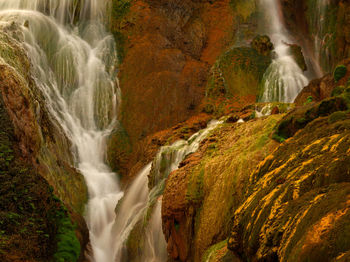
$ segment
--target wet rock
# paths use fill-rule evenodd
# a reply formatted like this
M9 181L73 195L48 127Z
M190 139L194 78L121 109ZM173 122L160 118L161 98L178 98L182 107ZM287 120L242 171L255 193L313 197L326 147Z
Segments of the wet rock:
M253 39L251 43L251 47L256 50L259 54L265 56L269 56L274 47L268 36L264 35L258 35Z

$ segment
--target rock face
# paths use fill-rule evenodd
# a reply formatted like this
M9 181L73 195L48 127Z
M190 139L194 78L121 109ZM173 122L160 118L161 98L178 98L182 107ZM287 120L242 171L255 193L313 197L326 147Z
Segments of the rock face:
M248 123L226 124L217 130L203 143L198 151L190 156L180 164L181 168L171 174L167 181L163 197L162 216L163 228L168 244L168 252L172 258L182 261L202 261L205 252L210 246L226 239L230 230L232 211L237 208L245 196L244 188L249 181L249 175L254 169L256 165L276 147L277 143L268 137L276 123L282 115L276 115L268 118L256 120Z
M168 245L168 252L173 259L181 261L246 261L320 261L325 258L342 261L348 259L350 247L348 231L342 230L349 225L350 169L349 163L350 127L350 88L343 88L320 102L310 102L302 106L298 106L285 115L275 115L242 123L226 122L225 126L213 131L212 135L202 144L199 150L181 163L181 168L171 174L168 179L163 197L162 215L163 229ZM279 147L271 139L284 141ZM224 241L228 237L227 248ZM228 247L234 254L227 251ZM345 75L343 81L348 81Z
M349 257L349 228L350 211L349 207L350 191L350 157L349 153L350 135L350 119L348 114L344 119L332 122L326 117L316 119L299 132L291 139L282 144L276 151L259 164L258 168L250 177L250 184L248 188L249 196L246 200L235 212L233 220L234 224L228 243L228 247L244 260L271 261L329 261L346 261Z
M121 121L130 138L132 144L151 133L171 126L186 119L189 115L193 114L203 98L209 66L215 61L217 55L230 44L232 39L233 17L227 0L214 1L211 3L207 1L173 1L136 1L132 3L128 14L121 23L121 30L128 39L125 44L126 54L120 68L120 84L123 95L123 100Z
M37 188L30 189L30 193L16 196L21 201L27 196L34 199L34 205L39 205L38 199L41 194L48 199L48 206L37 210L43 214L39 216L47 226L51 225L53 229L49 232L38 229L41 233L47 235L49 242L45 240L42 244L45 260L52 256L56 248L59 223L66 219L70 224L69 213L78 227L77 233L83 249L88 241L88 232L82 214L87 197L87 192L83 177L72 166L72 157L70 151L70 143L57 123L50 117L41 93L30 75L31 67L25 51L22 47L20 39L16 32L16 24L8 28L1 28L0 39L0 95L2 102L3 113L8 119L8 125L12 128L3 134L10 137L11 144L8 150L15 153L9 159L5 159L9 165L13 165L11 161L15 159L14 165L19 167L4 172L4 176L11 174L14 182L21 179L18 175L29 176L27 180L23 178L23 187L26 188L35 183L42 186L42 192ZM51 214L49 210L54 205L63 207L57 209L58 214ZM13 210L5 209L3 215L17 213ZM53 193L63 201L58 201L55 205ZM7 202L11 196L7 194L3 195ZM37 243L32 242L33 250L38 247ZM19 259L31 259L29 254ZM4 131L7 124L3 123ZM36 216L40 215L34 210ZM20 168L23 172L16 170ZM70 211L67 214L66 208ZM66 228L63 230L72 231ZM52 212L55 212L53 207Z
M127 165L131 166L129 157L141 147L142 142L145 137L155 132L168 128L197 114L208 104L202 100L205 98L210 69L220 55L234 44L248 45L255 35L257 20L257 10L255 0L234 2L228 0L206 1L185 0L157 1L147 0L125 1L114 1L114 10L112 22L112 30L118 42L118 48L121 60L119 77L123 100L120 110L120 117L123 134L116 132L111 145L116 151L114 155L122 156L123 160L119 169L123 170ZM245 97L238 104L254 103L257 91L255 78L249 71L245 74L239 74L240 79L234 80L232 76L229 81L238 83L248 75L247 85L249 89L244 92ZM239 99L241 92L234 95ZM112 146L121 143L121 147ZM115 159L109 162L119 161Z
M315 102L318 102L326 98L331 96L334 89L338 87L346 87L349 85L348 80L350 77L350 60L347 59L340 62L339 66L344 66L346 69L346 73L342 75L339 81L334 75L335 69L333 74L327 74L321 78L312 80L298 95L294 102L298 105L302 105L307 102L308 98L311 97L310 99Z
M349 15L350 5L348 1L333 0L329 1L304 0L281 0L283 12L288 29L292 32L292 35L302 43L303 47L306 52L308 60L314 63L319 62L321 67L317 74L328 73L332 71L335 65L344 59L349 58L350 42L350 19Z

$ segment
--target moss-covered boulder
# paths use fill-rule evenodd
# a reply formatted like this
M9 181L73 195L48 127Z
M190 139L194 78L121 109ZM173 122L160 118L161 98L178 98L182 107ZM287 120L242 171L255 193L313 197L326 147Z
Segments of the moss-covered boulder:
M251 43L251 47L257 51L260 54L264 56L268 56L270 55L272 50L273 50L273 45L269 37L265 35L258 35L253 39Z
M264 261L339 261L349 253L350 245L349 239L350 210L349 206L350 192L350 178L349 174L350 166L349 150L350 140L350 115L346 118L330 124L327 117L318 118L309 124L292 138L282 145L272 154L266 158L250 176L250 184L247 192L249 196L243 204L235 211L231 235L228 241L228 248L243 260Z
M218 115L228 113L226 109L227 105L232 107L232 109L238 109L255 102L260 93L261 81L265 72L272 60L271 61L269 39L263 36L253 39L252 47L236 47L229 50L220 56L211 70L207 86L206 93L207 106L211 104L212 111Z
M323 116L327 116L339 111L345 111L350 109L350 96L347 92L343 92L338 96L329 98L317 103L307 103L306 101L305 106L297 107L291 111L279 122L273 135L274 138L279 141L283 141L293 136L298 130L302 129L309 123L315 119Z
M232 214L245 198L245 189L249 182L249 175L255 168L257 164L276 148L277 143L270 138L270 134L282 115L274 115L269 117L257 119L244 123L227 123L213 132L201 145L197 152L187 157L180 165L181 167L170 175L167 181L163 197L162 212L163 229L168 245L168 252L172 258L182 261L202 261L203 257L215 259L222 250L224 253L225 243L211 248L210 247L226 239L232 226Z

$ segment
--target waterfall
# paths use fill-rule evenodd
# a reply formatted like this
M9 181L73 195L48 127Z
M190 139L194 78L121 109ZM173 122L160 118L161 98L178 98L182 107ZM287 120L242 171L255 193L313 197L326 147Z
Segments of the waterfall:
M197 151L201 142L209 135L211 131L223 122L221 121L212 120L206 128L194 134L187 140L179 140L170 145L161 147L158 152L154 160L143 168L126 191L124 196L121 201L121 205L117 209L117 216L114 231L119 237L115 245L116 255L117 261L127 261L124 256L126 252L125 243L134 227L139 221L145 221L147 216L147 211L151 208L152 214L147 224L144 237L145 245L142 254L140 254L141 261L150 262L165 262L167 258L166 244L162 230L161 217L161 199L165 185L165 180L171 172L179 168L179 164L184 160L186 156ZM148 177L152 177L151 185L151 190L148 189Z
M315 9L312 9L311 30L313 32L314 42L314 48L315 56L317 60L318 64L322 65L322 69L327 71L331 69L332 63L330 46L329 45L329 41L332 41L332 34L334 30L326 27L333 23L328 16L327 18L327 10L330 4L330 0L317 0L316 3Z
M115 252L113 248L115 236L112 232L112 228L115 218L115 206L123 194L120 190L116 176L105 163L106 139L115 125L119 98L119 89L115 86L116 72L115 66L117 61L114 40L112 36L105 31L103 21L106 11L107 1L99 0L87 0L83 1L69 0L0 0L0 27L5 30L9 27L17 28L13 36L25 46L32 63L32 75L37 85L45 96L47 106L52 115L60 124L72 142L76 166L84 176L87 184L89 195L85 218L89 229L92 252L89 256L91 261L104 262L114 262Z
M296 97L302 89L302 88L308 84L308 79L304 76L302 71L294 59L290 52L290 47L288 44L292 43L291 39L286 29L283 24L283 20L282 13L279 6L279 0L261 0L261 4L263 8L265 15L267 18L267 32L270 36L275 48L276 58L274 58L271 64L265 73L263 78L264 90L262 97L260 99L261 102L271 102L275 101L284 102L293 102Z

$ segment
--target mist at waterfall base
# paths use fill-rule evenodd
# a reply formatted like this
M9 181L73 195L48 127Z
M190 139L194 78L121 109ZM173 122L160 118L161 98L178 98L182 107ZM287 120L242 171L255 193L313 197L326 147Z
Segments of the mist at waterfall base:
M279 8L279 0L260 0L261 7L266 18L267 24L264 29L269 36L274 45L274 50L276 54L276 58L274 59L264 75L262 79L264 91L260 99L260 102L286 102L288 103L293 102L301 90L308 84L308 80L304 75L302 71L294 59L290 52L290 47L288 44L293 43L286 29L283 24L283 19L281 10Z
M90 238L92 251L89 257L91 261L104 262L115 262L115 236L111 231L115 218L115 207L118 201L123 195L119 188L117 177L105 163L106 139L115 125L119 91L115 84L116 76L114 67L117 63L114 38L105 31L103 21L108 1L100 0L87 0L78 8L78 1L70 0L51 1L43 0L0 0L0 27L5 31L12 32L13 37L26 48L32 64L32 76L43 94L50 112L59 123L72 143L76 166L84 176L88 187L89 197L85 218L90 232Z

